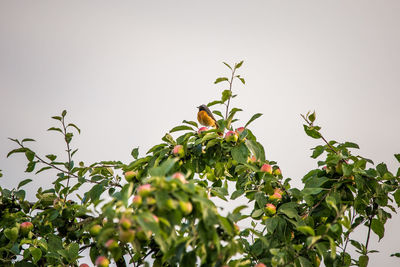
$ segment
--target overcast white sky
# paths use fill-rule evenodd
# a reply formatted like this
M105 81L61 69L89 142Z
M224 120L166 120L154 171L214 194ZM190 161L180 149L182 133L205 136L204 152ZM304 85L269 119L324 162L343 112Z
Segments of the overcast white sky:
M19 156L6 159L5 154L15 146L6 137L22 138L30 137L39 141L32 146L43 154L62 153L64 147L61 139L54 133L46 131L53 123L50 117L67 108L69 118L82 128L82 134L73 142L73 146L78 147L77 160L88 162L111 159L129 162L131 148L140 146L141 155L159 141L164 134L183 120L195 120L197 106L218 98L222 88L213 84L216 77L228 73L222 62L246 61L239 72L246 80L246 86L236 85L233 92L240 94L233 101L233 105L245 110L239 114L244 123L256 112L265 114L250 127L265 147L268 159L277 160L285 176L292 177L296 186L301 186L300 178L317 163L310 158L310 148L320 143L304 135L300 114L312 110L317 111L317 121L328 139L357 142L361 147L359 153L378 163L384 161L394 173L398 166L392 154L400 152L399 132L400 36L400 1L247 1L74 1L4 1L0 1L0 167L4 174L0 187L14 187L21 179L34 177L24 172L24 157ZM369 248L380 250L379 254L371 255L370 266L398 266L400 261L389 257L390 253L399 252L399 216L386 224L386 236L378 245L376 238ZM43 175L35 178L30 190L39 186L48 186L54 177Z

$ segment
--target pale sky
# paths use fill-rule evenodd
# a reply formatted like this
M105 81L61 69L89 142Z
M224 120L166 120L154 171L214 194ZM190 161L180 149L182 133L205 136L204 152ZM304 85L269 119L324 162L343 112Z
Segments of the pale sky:
M51 174L35 176L25 173L25 159L22 155L6 159L5 154L15 146L6 137L21 138L30 137L39 141L32 146L41 154L62 153L64 149L62 141L54 132L45 131L54 124L50 118L67 108L69 119L82 128L82 134L73 141L72 146L80 148L76 159L89 163L101 160L131 161L130 150L138 145L142 156L151 146L160 142L163 135L184 120L195 120L197 106L218 98L223 88L213 84L216 77L229 74L222 61L230 63L245 60L240 73L246 80L246 86L236 84L233 91L240 95L232 101L232 105L245 110L238 114L244 124L256 112L265 114L249 127L265 147L267 159L278 161L285 177L292 177L294 186L301 186L301 179L306 172L316 166L316 161L310 158L310 148L321 143L306 136L303 130L300 114L315 110L324 135L329 139L357 142L361 148L357 153L372 159L377 163L385 161L394 174L399 166L392 154L400 153L399 131L400 37L400 1L390 1L201 1L12 1L2 0L0 4L0 165L4 175L0 182L1 187L15 187L21 179L35 178L29 189L32 197L37 187L49 185L55 178ZM370 266L400 266L400 260L388 256L399 251L399 215L386 224L386 237L378 244L375 235L369 248L381 251L371 255ZM365 231L356 235L364 242Z

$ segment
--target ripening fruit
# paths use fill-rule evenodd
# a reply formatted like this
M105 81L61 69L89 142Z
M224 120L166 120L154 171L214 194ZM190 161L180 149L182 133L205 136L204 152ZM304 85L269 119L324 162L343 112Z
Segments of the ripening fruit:
M177 204L176 203L173 199L170 198L166 200L165 205L166 205L168 209L172 210L176 209Z
M235 142L239 139L237 138L239 137L237 132L232 131L228 131L225 135L225 140L228 142Z
M129 182L133 181L136 176L137 176L137 172L135 171L128 171L124 173L125 178L127 182Z
M95 265L98 267L108 267L110 263L110 261L104 256L101 256L97 257L97 258L95 262Z
M236 131L240 136L241 132L242 134L245 129L245 127L240 127L236 129Z
M277 176L281 175L281 171L280 168L278 168L274 170L273 173L273 174Z
M264 172L271 174L272 174L272 166L268 164L263 164L261 168L261 171Z
M118 242L116 240L112 239L108 240L105 244L105 247L110 251L115 249L119 247Z
M178 180L182 183L184 184L187 183L187 182L183 173L179 172L177 172L173 174L172 177L173 178Z
M254 155L250 157L249 156L247 162L250 163L255 163L257 160L255 156Z
M190 202L179 201L179 205L181 210L185 215L189 215L192 212L193 208L192 203Z
M122 229L126 230L130 229L131 225L132 225L131 221L127 218L121 218L121 219L119 223Z
M173 154L178 157L182 157L181 158L185 156L185 152L183 146L181 145L176 145L173 149Z
M127 230L120 229L119 234L119 240L124 243L129 243L133 241L135 237L135 231L131 229Z
M142 204L142 197L140 195L136 195L134 196L132 201L134 205L139 206Z
M152 215L152 216L156 223L159 223L159 219L156 215Z
M282 195L280 193L276 192L272 195L270 197L269 195L269 200L273 201L276 200L280 200L282 199Z
M254 266L257 267L266 267L266 265L262 263L258 263Z
M100 232L102 228L100 225L96 224L97 225L93 225L90 229L89 232L91 236L97 236Z
M33 228L33 224L30 222L24 222L20 224L20 233L24 236L26 236Z
M276 213L276 206L270 203L267 203L265 206L265 208L268 214L272 215Z
M151 185L149 184L146 184L139 186L137 190L138 194L143 197L147 196L151 193L152 189Z
M200 135L202 132L207 131L208 131L208 128L206 127L202 127L198 129L197 133Z
M156 204L156 199L152 197L147 197L146 200L148 205L152 205Z
M89 267L89 265L85 263L81 264L80 263L79 267Z

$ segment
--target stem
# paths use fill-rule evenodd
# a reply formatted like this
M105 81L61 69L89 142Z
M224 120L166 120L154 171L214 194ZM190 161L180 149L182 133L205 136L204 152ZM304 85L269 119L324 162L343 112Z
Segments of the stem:
M344 258L347 247L349 241L349 237L351 233L354 229L352 229L350 228L348 232L348 236L347 234L345 244L343 251L342 257L342 261L344 261ZM353 209L352 216L350 224L350 227L353 223L356 215L356 212L354 208Z
M230 101L232 97L232 88L234 76L236 69L236 67L235 67L232 72L231 80L229 81L229 85L230 95L231 95L228 100L228 102L226 106L226 113L225 120L227 120L228 116L229 107Z
M366 244L365 246L367 251L368 251L368 247L370 236L372 221L372 216L373 218L372 214L369 218L369 225L367 237Z
M67 146L68 162L68 171L71 171L71 150L69 144L69 142L66 137L67 133L67 131L65 125L64 117L62 117L62 124L64 132L64 138ZM66 202L69 192L69 187L70 175L68 175L66 189L67 187L67 190L65 196L65 200Z

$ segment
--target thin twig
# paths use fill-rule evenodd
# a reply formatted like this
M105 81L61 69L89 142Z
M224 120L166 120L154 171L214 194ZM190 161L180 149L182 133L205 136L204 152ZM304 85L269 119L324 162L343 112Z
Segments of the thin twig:
M226 106L226 113L225 120L227 120L228 116L229 107L230 101L232 97L232 88L234 76L236 69L236 67L235 67L232 72L231 80L230 80L229 84L230 96L228 100L228 102Z

